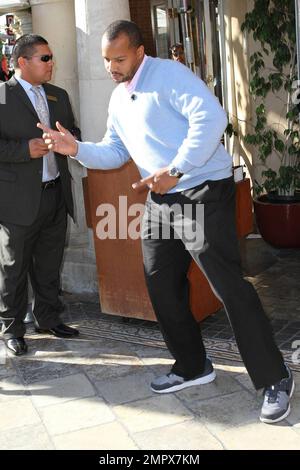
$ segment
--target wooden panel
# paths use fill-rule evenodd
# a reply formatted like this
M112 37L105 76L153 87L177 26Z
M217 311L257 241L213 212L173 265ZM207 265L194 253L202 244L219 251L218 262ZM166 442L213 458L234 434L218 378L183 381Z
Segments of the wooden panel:
M120 198L127 196L127 207L135 203L144 204L147 192L146 190L138 193L131 188L131 184L141 178L134 163L130 162L120 169L107 171L93 170L88 171L91 217L93 229L101 306L103 312L119 315L144 319L155 320L155 316L148 295L144 278L141 244L140 240L124 239L119 239L119 233L135 217L128 217L127 221L123 214L122 219L117 212L116 239L108 238L104 240L99 239L97 235L97 226L99 219L96 214L99 204L111 203L111 208L119 208L120 204L125 205L125 200Z
M253 206L250 187L250 180L246 179L237 183L236 184L236 220L237 234L239 238L244 237L253 231L253 215L252 206Z
M126 208L135 203L144 204L147 190L138 193L131 188L131 184L140 179L139 172L132 161L120 169L108 171L88 170L88 185L84 182L85 202L86 210L88 214L87 219L93 228L99 288L102 310L106 313L151 320L155 320L155 316L149 299L144 278L141 244L140 239L134 240L126 236L125 232L132 218L128 216ZM193 260L188 275L190 286L191 309L196 319L201 320L222 307L220 302L213 293L208 282ZM248 180L237 183L237 229L240 237L251 231L252 216L250 188L250 184ZM106 208L108 212L123 207L123 211L116 210L117 220L115 238L98 239L99 228L97 224L106 216L103 204L109 204ZM102 210L101 219L97 209L101 204Z

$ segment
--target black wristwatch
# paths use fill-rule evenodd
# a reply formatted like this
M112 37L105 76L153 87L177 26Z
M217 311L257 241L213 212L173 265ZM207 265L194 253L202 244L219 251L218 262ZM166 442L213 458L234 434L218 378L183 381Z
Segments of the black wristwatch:
M174 167L170 167L168 171L168 175L171 176L175 177L179 179L180 178L185 174L181 172L180 171L178 168Z

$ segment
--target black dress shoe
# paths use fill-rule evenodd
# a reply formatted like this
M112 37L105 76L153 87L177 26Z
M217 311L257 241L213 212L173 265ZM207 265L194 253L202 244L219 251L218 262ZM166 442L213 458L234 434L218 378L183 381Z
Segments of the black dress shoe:
M6 339L5 342L6 348L10 351L15 355L22 355L26 353L28 349L27 346L27 345L23 337L17 337L19 338L14 338Z
M77 336L79 335L79 331L76 329L68 326L64 324L60 324L48 329L44 329L36 328L37 333L46 333L54 335L54 336L66 338Z

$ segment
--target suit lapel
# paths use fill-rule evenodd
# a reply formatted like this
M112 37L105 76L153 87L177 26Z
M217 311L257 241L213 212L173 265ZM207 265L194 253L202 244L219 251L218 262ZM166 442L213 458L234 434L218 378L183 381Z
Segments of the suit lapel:
M6 83L9 87L10 91L14 93L30 111L36 119L39 122L39 118L37 114L35 109L32 104L24 89L16 79L17 78L13 77ZM55 129L56 115L56 108L57 102L47 99L48 106L49 110L50 120L50 127ZM48 93L49 95L47 84L43 86L46 94L46 97Z
M27 107L37 120L39 120L38 116L30 100L25 91L18 81L17 81L15 77L12 77L7 83L8 86L10 91L15 94L22 103Z

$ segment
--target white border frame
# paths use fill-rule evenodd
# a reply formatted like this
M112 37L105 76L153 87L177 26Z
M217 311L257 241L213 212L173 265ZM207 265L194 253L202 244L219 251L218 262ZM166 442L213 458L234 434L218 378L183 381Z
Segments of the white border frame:
M300 0L295 0L296 23L296 35L297 55L297 64L298 76L298 80L300 80Z

